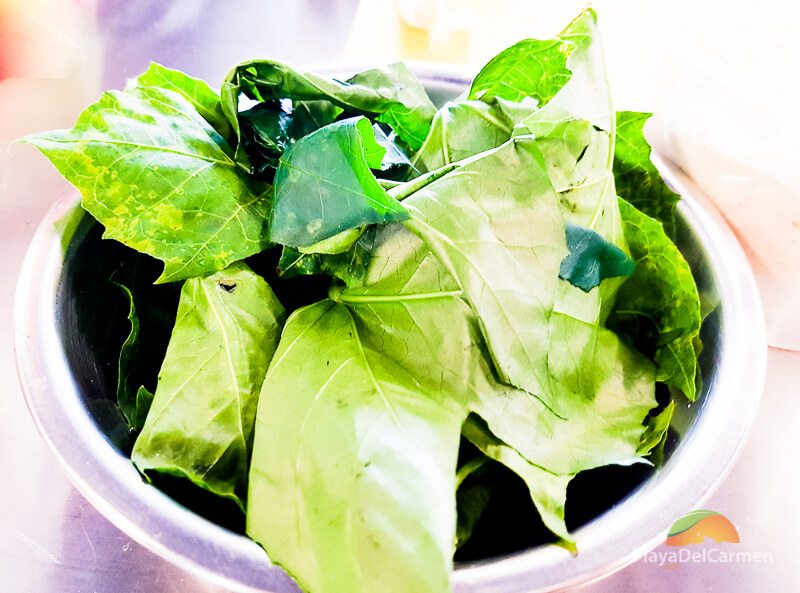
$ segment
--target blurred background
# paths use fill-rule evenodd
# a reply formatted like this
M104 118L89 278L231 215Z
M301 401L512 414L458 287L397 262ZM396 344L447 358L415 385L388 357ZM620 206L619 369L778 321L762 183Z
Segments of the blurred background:
M220 590L196 581L131 542L95 512L72 488L35 432L16 382L11 339L11 307L17 274L28 243L42 215L68 186L48 163L28 146L9 146L12 140L33 131L72 125L79 111L108 88L118 88L154 60L215 83L239 60L266 56L305 66L335 62L360 65L404 59L443 62L456 71L474 74L493 54L524 37L551 37L588 3L563 0L0 0L0 370L7 379L0 393L0 470L5 479L0 498L0 584L12 593L159 593ZM646 133L657 151L684 171L726 218L747 251L765 303L771 349L767 388L761 416L741 461L710 505L736 522L745 545L776 554L772 565L683 566L675 570L639 563L586 591L800 591L800 576L794 567L800 523L794 498L800 483L787 419L800 417L797 384L800 366L800 186L796 181L800 152L800 3L777 0L671 0L596 0L616 108L655 112Z

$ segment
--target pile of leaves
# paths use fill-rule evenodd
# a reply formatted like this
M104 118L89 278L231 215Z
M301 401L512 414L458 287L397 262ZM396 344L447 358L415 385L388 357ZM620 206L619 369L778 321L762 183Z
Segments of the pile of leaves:
M345 81L304 72L278 62L260 59L239 64L216 91L200 80L155 64L121 91L109 91L82 113L74 128L27 137L82 194L82 205L104 228L104 236L164 262L157 286L139 289L116 278L129 305L130 334L121 349L117 403L135 438L131 460L146 477L170 474L235 503L246 513L246 532L309 593L448 591L455 549L469 539L486 506L484 492L467 486L491 464L507 467L523 480L543 523L565 548L577 549L564 519L568 484L578 473L605 465L643 462L663 442L675 403L655 400L658 383L695 398L701 316L698 294L690 269L672 241L676 196L660 180L641 130L649 114L612 111L593 11L584 12L553 40L524 40L497 55L479 72L465 95L437 109L413 74L401 63L360 73ZM166 325L171 334L156 380L143 381L141 365L150 357L146 328ZM176 313L158 316L147 303L146 291L168 283L182 284Z

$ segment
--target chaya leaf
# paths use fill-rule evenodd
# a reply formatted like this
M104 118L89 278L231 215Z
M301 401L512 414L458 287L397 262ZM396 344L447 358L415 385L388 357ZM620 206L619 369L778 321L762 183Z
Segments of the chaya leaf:
M537 100L543 106L569 81L571 73L567 66L567 60L575 49L590 35L596 21L596 13L591 9L587 9L567 26L556 38L548 40L529 39L521 41L500 53L483 68L473 82L467 98L487 100L499 97L516 103L527 97Z
M259 103L249 109L239 112L239 122L241 129L240 147L246 152L252 173L271 181L281 155L299 139L324 126L332 123L342 110L325 101L313 101L299 102L287 109L285 102L270 101Z
M656 405L654 367L646 359L625 347L613 333L598 327L596 340L581 361L586 390L561 390L563 415L556 414L536 396L497 382L481 333L480 324L457 282L424 242L397 224L379 229L367 277L362 287L332 290L331 297L347 306L355 317L362 342L398 362L425 388L446 393L453 401L460 401L485 420L493 437L475 438L476 443L531 482L540 469L553 475L540 484L532 483L533 501L553 530L566 540L570 540L563 523L563 504L569 477L581 471L613 463L626 463L647 452L644 448L658 438L656 425L648 427L643 423ZM498 440L515 450L500 451ZM571 340L570 334L559 334L561 340Z
M128 88L139 87L150 87L174 92L179 94L190 103L199 114L224 138L230 143L234 138L234 133L221 105L219 94L208 86L206 82L179 71L170 69L153 61L146 71L128 83Z
M495 149L463 161L450 172L406 197L403 202L412 218L404 224L424 241L452 274L479 318L489 350L501 380L536 394L555 408L559 407L558 386L552 383L548 362L550 353L548 324L556 298L559 266L567 254L564 224L555 193L541 161L541 154L532 136L520 136ZM404 193L403 185L389 191L393 195ZM420 185L418 179L406 185Z
M653 355L658 368L657 379L683 392L692 401L696 395L697 357L700 348L699 333L702 320L698 291L689 265L666 234L661 223L644 214L621 198L619 202L626 237L636 264L635 272L621 287L609 323L621 333L632 336L634 342L642 351Z
M485 102L474 100L468 101L449 102L436 112L431 128L431 132L423 145L413 158L413 164L421 171L431 171L448 164L459 161L485 151L498 147L510 138L513 130L513 123L502 110Z
M307 247L348 230L369 224L395 222L409 218L406 210L382 188L370 168L380 169L385 150L375 140L373 129L366 118L358 117L333 123L303 138L282 156L275 177L275 194L270 223L270 240L295 248Z
M140 339L140 323L132 292L124 285L117 283L129 303L129 312L128 317L131 327L130 332L122 345L119 362L118 373L117 401L121 411L132 429L139 430L143 427L148 410L152 400L152 394L142 385L137 385L136 379L131 379L135 372L133 361L137 358L137 352L142 346Z
M627 254L612 171L614 129L615 121L599 39L595 36L596 25L593 18L583 18L582 23L585 34L567 59L567 66L571 72L571 78L547 104L523 119L523 125L533 134L542 153L548 174L557 192L562 214L567 222L592 230ZM562 315L551 318L551 325L555 325L551 340L551 349L566 359L582 360L588 344L593 342L596 327L603 325L614 302L616 293L624 278L607 278L596 290L585 292L566 281L560 283L554 310ZM564 340L557 335L564 331L581 339Z
M330 254L326 253L304 253L289 247L283 247L278 266L278 276L285 278L291 278L296 276L325 274L343 280L347 286L360 286L366 274L376 233L376 227L372 226L367 228L350 248L343 252Z
M566 227L567 246L570 253L561 263L559 277L570 282L574 286L588 292L599 285L606 278L629 276L634 272L635 264L620 248L609 242L595 231L567 222Z
M543 522L552 532L561 538L562 545L573 552L577 551L574 542L567 529L565 521L565 511L567 487L575 474L562 475L553 473L530 462L514 449L495 437L488 428L483 420L473 415L463 425L462 434L487 456L498 461L513 471L524 480L529 490L531 498L540 514Z
M251 468L246 533L269 550L270 558L288 570L304 590L320 592L449 593L456 524L455 479L460 429L464 416L463 406L443 392L419 383L414 375L361 335L361 328L347 306L330 301L323 301L294 312L286 324L278 349L265 379L259 403Z
M456 548L459 549L467 543L472 536L478 522L490 503L492 491L490 486L475 479L484 474L490 459L482 454L457 469L457 483L456 504L458 513L456 535Z
M650 159L651 149L643 134L643 127L652 114L646 113L623 111L616 114L617 125L614 158L614 173L619 196L650 217L660 221L669 237L674 237L675 232L674 209L681 196L672 191L666 184Z
M396 141L396 136L393 132L387 135L380 125L374 124L373 129L376 141L385 151L381 161L381 171L400 170L404 173L406 173L413 168L411 161L403 148L400 147Z
M41 133L26 137L24 141L36 146L82 194L82 205L106 228L104 236L162 260L166 266L158 282L167 282L212 273L235 261L262 250L268 245L266 226L270 203L269 186L252 180L235 164L229 144L199 113L183 94L154 87L130 87L123 92L111 91L83 112L72 129Z
M252 173L267 178L274 172L281 154L292 144L293 140L289 131L292 121L291 115L285 111L278 102L259 103L245 111L239 112L239 123L242 130L241 147L247 154Z
M379 121L390 125L401 139L414 151L420 147L428 134L435 109L424 88L404 64L398 63L383 68L364 71L343 82L338 80L296 70L280 62L265 60L255 60L241 63L229 74L223 87L225 94L230 97L243 93L251 99L259 101L277 101L283 99L295 101L327 101L351 114L374 117ZM229 98L228 102L232 104L234 99ZM227 108L233 112L232 105Z
M207 278L193 278L184 283L174 330L160 374L155 396L143 429L134 446L131 459L142 473L158 472L184 477L203 489L233 500L243 508L246 496L248 466L258 394L281 332L284 310L266 282L240 262Z
M585 79L586 62L594 62L595 52L587 51L592 44L595 28L595 14L590 9L575 19L557 38L549 40L525 40L504 51L485 66L474 82L468 100L461 100L445 104L437 113L426 141L412 160L420 171L429 171L496 147L508 140L515 133L515 127L534 115L568 85L578 86L578 92L569 94L586 94L583 81L578 81L578 85L571 84L575 68L579 69L581 77ZM596 109L591 103L569 100L561 109L568 107L575 112L565 119L583 118L585 108ZM544 134L538 128L534 134L538 137ZM574 59L576 54L583 54L579 60ZM543 119L550 119L545 110ZM597 93L587 93L592 97Z
M180 291L180 284L154 285L156 261L121 247L132 255L125 258L111 275L111 282L118 287L128 309L127 317L130 328L120 351L118 366L116 400L131 429L141 430L153 397L147 394L156 387L158 369L162 364L175 320Z

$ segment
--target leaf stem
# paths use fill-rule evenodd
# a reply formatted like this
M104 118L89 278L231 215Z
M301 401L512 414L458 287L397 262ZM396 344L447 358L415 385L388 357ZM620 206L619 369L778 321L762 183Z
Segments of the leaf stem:
M464 162L460 161L455 163L450 163L423 175L412 180L397 186L388 190L389 195L400 201L404 199L451 172L461 166Z
M329 290L329 298L335 302L356 304L383 303L401 302L423 300L430 300L444 298L457 298L463 296L463 292L459 290L453 291L441 291L411 294L362 295L344 294L345 287L341 286L332 286Z

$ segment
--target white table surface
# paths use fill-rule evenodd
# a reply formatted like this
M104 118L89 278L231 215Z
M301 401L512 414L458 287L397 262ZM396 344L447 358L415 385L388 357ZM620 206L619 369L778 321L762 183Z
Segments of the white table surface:
M0 80L0 149L14 138L33 131L71 124L79 110L98 95L99 89L121 85L125 77L137 74L151 58L211 80L219 80L232 63L258 54L301 62L331 60L342 51L354 16L355 2L240 0L233 11L228 3L207 0L105 0L77 3L52 0L30 0L26 24L35 35L17 46L32 53L27 63L30 76ZM55 198L68 187L49 164L27 146L14 146L10 152L0 150L0 372L6 379L0 392L0 591L23 593L224 593L221 589L199 581L139 546L99 515L72 486L34 429L17 382L13 356L11 311L16 278L27 245L38 222ZM666 568L640 561L606 579L580 590L597 593L793 592L800 590L800 573L796 559L800 553L800 515L796 506L800 477L796 461L793 422L800 417L800 352L771 349L763 406L741 460L707 507L723 513L739 528L742 550L771 553L774 561L764 564L697 564ZM52 26L64 33L53 42Z

